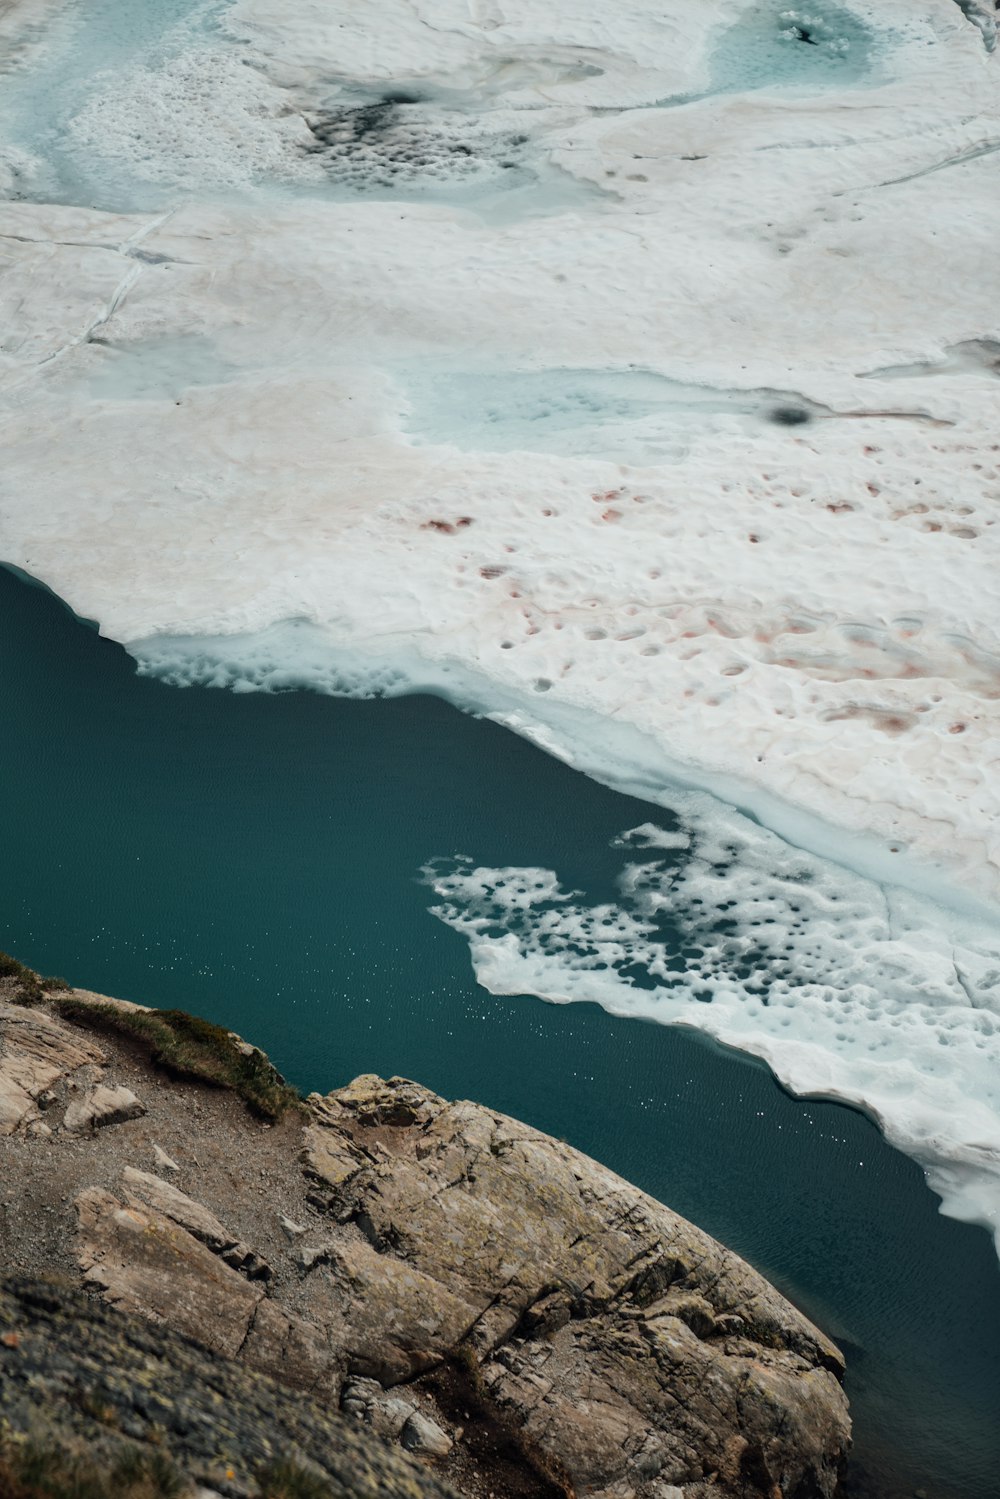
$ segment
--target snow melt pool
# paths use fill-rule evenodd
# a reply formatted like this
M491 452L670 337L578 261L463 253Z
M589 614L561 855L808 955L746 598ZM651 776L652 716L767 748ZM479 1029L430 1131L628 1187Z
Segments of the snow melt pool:
M874 33L850 7L826 3L792 6L784 0L770 0L766 3L750 5L723 33L710 58L710 92L725 92L787 87L809 91L824 87L841 87L863 83L876 70L879 47Z
M417 442L456 446L465 451L557 453L568 457L590 455L623 461L668 462L684 456L704 432L740 431L769 420L788 427L806 424L818 408L787 392L729 390L687 385L647 371L551 370L437 372L427 363L399 374L406 405L404 428Z

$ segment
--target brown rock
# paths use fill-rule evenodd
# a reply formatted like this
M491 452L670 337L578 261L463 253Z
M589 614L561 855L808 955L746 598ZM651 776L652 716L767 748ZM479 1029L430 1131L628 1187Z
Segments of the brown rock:
M39 1010L0 1018L0 1074L10 1135L0 1147L8 1174L19 1168L29 1180L43 1151L56 1206L75 1196L78 1224L75 1254L88 1284L110 1301L356 1416L436 1464L463 1490L464 1476L489 1473L500 1447L545 1494L564 1491L601 1499L773 1499L777 1492L832 1499L850 1439L840 1354L827 1338L744 1262L665 1207L565 1145L471 1102L449 1103L408 1080L367 1077L310 1104L303 1131L293 1116L267 1132L221 1095L161 1082L134 1054L108 1041L104 1052ZM150 1100L149 1120L129 1134L96 1130L96 1123L138 1103L134 1092L101 1084L96 1069L111 1068ZM28 1139L43 1094L56 1103L70 1090L73 1133ZM159 1137L183 1160L190 1193L121 1159L149 1160Z
M89 1283L100 1290L109 1302L127 1312L138 1313L194 1339L217 1352L233 1357L242 1349L263 1291L220 1262L216 1255L164 1215L154 1210L122 1205L110 1193L94 1187L79 1194L75 1204L79 1216L79 1261Z
M357 1224L377 1256L359 1277L358 1250L315 1272L309 1283L328 1276L345 1306L356 1363L366 1358L382 1383L400 1374L379 1363L390 1340L414 1362L414 1312L393 1324L388 1307L408 1304L397 1271L410 1278L412 1308L420 1307L425 1357L441 1356L457 1345L476 1350L477 1383L578 1493L647 1495L683 1483L691 1499L711 1472L715 1494L833 1493L849 1440L848 1408L838 1381L844 1363L834 1345L744 1262L666 1208L571 1148L471 1103L450 1104L407 1081L363 1078L325 1100L315 1114L310 1163L334 1155L370 1163L331 1186L330 1215L336 1221Z
M35 1115L36 1100L55 1084L86 1066L104 1062L104 1052L89 1038L68 1028L43 1009L28 1009L0 1003L0 1135L12 1133L22 1122Z

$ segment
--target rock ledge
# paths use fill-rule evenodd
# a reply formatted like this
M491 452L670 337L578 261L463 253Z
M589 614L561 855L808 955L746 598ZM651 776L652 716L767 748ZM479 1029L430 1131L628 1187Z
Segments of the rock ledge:
M27 1274L61 1274L117 1308L308 1396L318 1407L397 1445L468 1499L545 1499L556 1495L616 1499L832 1499L844 1467L850 1431L839 1350L746 1263L664 1206L568 1146L478 1104L447 1101L411 1081L364 1076L270 1125L253 1119L233 1095L160 1074L129 1045L102 1030L99 1044L79 1022L84 995L76 991L71 1026L45 1005L30 1009L0 1003L0 1248L4 1264Z

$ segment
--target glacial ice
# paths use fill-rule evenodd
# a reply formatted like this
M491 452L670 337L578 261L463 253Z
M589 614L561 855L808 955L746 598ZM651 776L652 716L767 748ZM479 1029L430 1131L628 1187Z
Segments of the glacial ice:
M723 818L742 850L725 879L743 933L784 860L812 860L811 892L845 880L852 891L787 939L812 985L775 973L769 944L752 949L774 982L773 1004L703 954L661 993L540 940L533 913L489 943L475 927L476 890L448 891L447 919L466 924L484 983L655 1011L759 1052L791 1086L859 1101L927 1167L949 1211L995 1222L998 1112L986 1065L1000 1004L991 976L1000 885L997 359L998 63L978 7L939 0L794 5L636 0L539 6L526 0L136 1L123 28L111 0L22 0L0 18L11 61L0 105L1 392L0 556L46 583L169 680L361 692L427 686L530 735L584 769L660 802L710 791L731 809L696 815ZM667 962L647 927L660 876L646 864L613 913L650 975ZM596 918L562 891L574 942ZM690 922L695 872L669 896ZM720 876L702 870L703 901L721 900Z

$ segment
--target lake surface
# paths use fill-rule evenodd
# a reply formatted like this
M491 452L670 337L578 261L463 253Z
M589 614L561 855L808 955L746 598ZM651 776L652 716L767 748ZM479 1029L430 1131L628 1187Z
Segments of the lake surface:
M429 914L435 898L419 875L427 860L466 853L485 865L554 867L592 902L610 898L621 861L614 837L650 818L650 807L601 787L492 724L473 720L431 697L357 703L299 693L271 695L176 689L136 676L132 660L44 591L0 570L3 856L0 862L0 947L83 986L154 1004L183 1006L241 1030L303 1088L330 1089L362 1071L410 1075L450 1096L467 1096L516 1115L597 1157L743 1253L845 1347L856 1441L850 1492L872 1499L899 1499L921 1488L933 1499L996 1499L1000 1451L1000 1270L987 1232L941 1217L916 1165L888 1147L868 1120L842 1106L790 1099L761 1064L718 1047L690 1031L616 1019L594 1006L493 998L474 983L466 941Z

